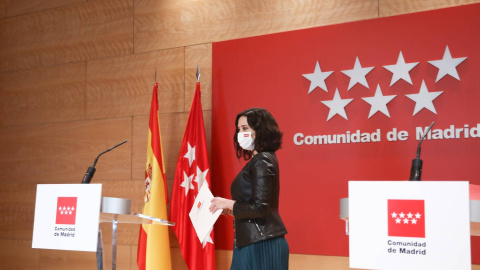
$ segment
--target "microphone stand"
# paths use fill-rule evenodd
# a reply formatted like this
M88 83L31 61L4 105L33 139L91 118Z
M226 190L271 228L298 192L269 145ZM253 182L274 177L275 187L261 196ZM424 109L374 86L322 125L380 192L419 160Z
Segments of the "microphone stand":
M86 173L81 183L82 184L89 184L91 181L96 171L95 167L98 160L100 156L127 142L127 140L124 141L114 146L99 154L94 161L93 165L88 168ZM100 227L99 228L98 232L97 249L96 255L97 263L97 270L103 270L103 256L102 233Z
M419 144L417 148L417 153L416 158L412 160L412 164L411 168L410 179L409 181L421 181L421 177L423 162L420 158L421 148L421 144L424 139L431 129L434 124L434 122L433 121L431 125L430 125L425 133L419 142Z
M99 157L104 154L123 144L127 142L127 140L124 141L114 146L99 154L95 160L92 166L90 166L87 170L83 179L81 183L84 184L89 184L94 175L95 171L96 173L96 169L95 167Z

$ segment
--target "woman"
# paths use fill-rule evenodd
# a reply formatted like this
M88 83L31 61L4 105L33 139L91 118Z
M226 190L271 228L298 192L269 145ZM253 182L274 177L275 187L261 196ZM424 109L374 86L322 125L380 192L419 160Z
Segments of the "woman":
M278 211L279 201L279 170L277 158L275 152L281 147L282 135L274 118L267 110L260 108L253 108L244 111L237 115L235 123L236 129L234 137L234 144L237 157L249 161L232 182L231 187L232 200L217 197L212 200L210 211L214 212L221 208L224 214L232 214L234 218L234 227L235 231L234 246L231 270L256 269L266 270L271 269L279 270L288 269L288 261L289 249L288 244L284 236L287 232Z

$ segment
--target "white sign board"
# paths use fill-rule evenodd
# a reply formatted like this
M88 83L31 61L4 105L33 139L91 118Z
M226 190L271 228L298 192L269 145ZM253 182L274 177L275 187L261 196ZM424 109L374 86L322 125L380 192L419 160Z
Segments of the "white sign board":
M469 210L469 186L467 181L425 181L421 182L405 181L349 181L349 218L350 234L349 239L350 267L364 269L454 269L458 270L471 269L470 233Z
M95 252L97 249L97 245L102 184L38 184L37 190L34 225L32 243L32 248L85 251L90 251Z

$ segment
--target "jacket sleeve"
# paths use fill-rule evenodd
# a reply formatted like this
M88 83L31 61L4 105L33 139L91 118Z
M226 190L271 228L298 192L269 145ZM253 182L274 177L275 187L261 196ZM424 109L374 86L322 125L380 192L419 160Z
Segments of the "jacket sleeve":
M252 196L250 202L235 202L233 209L233 214L236 219L253 219L265 217L272 196L273 184L276 178L274 165L269 161L267 157L262 157L254 163L250 169Z

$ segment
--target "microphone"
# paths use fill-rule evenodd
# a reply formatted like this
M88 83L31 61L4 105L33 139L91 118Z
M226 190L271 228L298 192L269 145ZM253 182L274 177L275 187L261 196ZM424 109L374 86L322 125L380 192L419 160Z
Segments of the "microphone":
M434 122L432 122L423 136L420 140L417 149L417 153L416 158L412 160L412 163L410 177L410 181L420 181L421 177L423 162L420 158L421 148L421 144L424 139L431 129L434 124Z
M95 160L93 164L93 165L88 168L84 177L81 183L84 184L88 184L90 183L93 176L96 171L96 169L95 167L99 157L105 153L106 153L123 144L127 142L127 140L124 141L114 146L99 154Z

